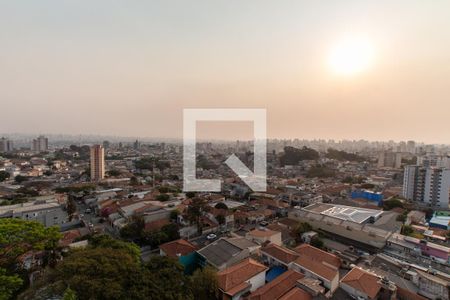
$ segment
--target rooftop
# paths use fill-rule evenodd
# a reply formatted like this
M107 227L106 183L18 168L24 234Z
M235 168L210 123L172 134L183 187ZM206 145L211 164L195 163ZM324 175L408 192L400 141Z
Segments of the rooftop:
M226 293L232 296L243 290L249 286L248 280L262 272L266 272L267 267L261 264L254 260L249 258L244 260L241 262L224 270L217 273L218 281L219 288Z
M372 209L367 209L363 208L340 205L321 203L316 203L301 209L306 211L331 217L346 221L350 221L356 223L361 224L372 218L376 219L383 214L383 211Z
M279 246L275 244L270 244L260 250L263 252L286 264L288 264L298 258L299 254L296 252L286 248Z
M381 284L378 282L379 278L375 275L355 266L350 272L349 272L342 278L341 283L344 283L363 293L367 295L372 299L375 299L377 295L381 288Z
M294 263L312 272L325 279L330 281L334 279L339 273L340 259L336 256L311 246L307 244L304 244L294 250L300 254Z
M178 239L180 240L173 241L160 245L160 249L162 249L167 256L174 258L178 258L179 256L183 256L193 252L196 250L196 247L187 241L183 239Z
M241 252L243 250L237 246L223 238L222 238L206 246L197 252L204 257L212 264L217 267L221 266L227 262L233 257Z
M248 300L268 300L277 299L285 294L296 286L296 281L304 277L304 275L293 270L289 270L284 273L269 283L261 287L255 291L249 296Z

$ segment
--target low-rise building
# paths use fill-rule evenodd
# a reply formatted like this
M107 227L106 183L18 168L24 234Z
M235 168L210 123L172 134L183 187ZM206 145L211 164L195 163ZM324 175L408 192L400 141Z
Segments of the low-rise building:
M260 247L259 245L244 238L222 238L217 240L197 251L200 256L200 265L204 266L209 265L220 271L235 264L244 259L248 258L251 254L256 252Z
M251 300L275 300L280 299L291 291L291 290L296 288L298 280L303 279L304 275L300 273L293 270L288 270L269 283L266 284L255 291L246 299ZM301 290L302 298L294 298L297 299L311 299L312 297L305 291Z
M60 225L68 221L68 217L67 213L64 209L64 205L59 202L56 197L38 197L32 201L14 205L0 206L0 218L18 218L29 221L38 221L47 227L56 225Z
M274 231L266 228L262 228L258 229L255 229L247 233L246 234L246 238L255 242L259 244L262 244L268 242L278 245L282 245L282 241L281 232L277 231Z
M291 263L290 268L304 274L308 277L314 278L320 280L325 288L327 288L332 294L339 286L339 268L341 264L341 260L337 256L306 244L304 244L295 249L295 250L300 256Z
M412 280L419 288L419 292L418 293L430 299L436 299L449 300L449 294L450 282L440 277L418 270L416 270L416 274L413 275Z
M379 283L379 279L376 275L355 266L351 271L346 274L341 280L340 287L355 299L369 299L367 300L377 299L381 289L381 284Z
M229 299L236 300L241 299L243 295L256 290L265 284L265 279L267 267L250 258L248 258L235 265L227 268L217 273L218 283L220 294L220 299Z

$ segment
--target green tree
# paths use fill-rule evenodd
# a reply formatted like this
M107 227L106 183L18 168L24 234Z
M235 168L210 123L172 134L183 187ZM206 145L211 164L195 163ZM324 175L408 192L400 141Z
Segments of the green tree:
M48 170L47 170L42 173L46 176L50 176L54 173L52 171Z
M312 230L312 226L309 223L305 222L300 222L294 230L294 232L296 235L299 241L303 233L307 232Z
M154 283L163 291L160 299L193 299L188 287L188 278L184 274L184 269L182 265L173 259L166 256L153 256L150 260L144 267L145 270L158 275L153 278Z
M401 229L401 234L408 236L412 235L414 233L414 229L411 226L407 225L403 225Z
M121 229L120 232L121 237L127 239L140 239L143 237L143 233L145 226L145 222L143 217L139 216L134 216L129 224L128 224Z
M216 219L220 225L221 225L225 224L226 220L225 216L221 214L220 214L216 216Z
M217 274L215 270L210 267L206 267L203 269L199 269L195 271L191 278L191 285L190 283L192 293L196 300L210 300L217 299L218 285Z
M72 220L74 214L77 210L77 208L74 200L69 195L69 199L67 203L67 213L69 217L69 220Z
M108 176L112 177L116 177L121 175L122 174L120 170L114 169L110 170L107 173Z
M173 209L170 213L170 219L174 221L176 221L178 219L178 215L180 214L178 210L176 208L174 211Z
M124 250L137 261L140 261L141 254L141 250L136 244L122 241L115 239L110 236L105 234L95 235L89 239L91 249L92 248L107 248L119 250Z
M164 225L161 229L161 231L165 233L167 235L167 239L168 239L166 242L175 240L180 238L178 226L176 224L170 223L171 224Z
M156 200L163 202L168 201L170 198L171 197L167 194L163 193L161 194L160 194L156 196Z
M10 174L8 172L4 171L0 171L0 182L2 182L10 178Z
M201 234L202 232L202 225L200 221L204 211L205 211L206 207L206 203L204 199L198 198L194 198L193 197L192 202L189 206L187 211L188 219L191 223L195 223L197 226L198 233Z
M404 208L404 205L402 201L396 198L394 198L392 199L383 201L383 209L386 210L390 210L394 208Z
M55 252L57 247L57 243L62 236L57 227L52 227L46 228L40 223L33 221L27 221L20 219L13 219L5 218L0 220L0 265L9 265L14 264L19 256L31 250L45 250L49 252Z
M284 152L282 156L280 158L280 162L281 166L290 165L297 165L300 161L305 160L316 160L319 158L319 154L316 150L306 147L304 147L300 149L288 146L284 148Z
M317 237L313 237L310 242L310 245L320 249L323 249L324 248L324 244L323 240L316 236Z
M127 299L127 288L130 284L128 274L140 273L140 267L138 262L124 249L115 249L99 247L73 252L57 267L58 276L57 277L61 279L74 289L77 295L81 299Z
M11 299L14 294L20 289L23 284L23 280L17 275L8 275L6 270L1 268L0 269L0 300L6 300Z
M228 207L225 203L221 202L218 202L215 206L216 209L222 209L227 210L228 208Z
M69 286L65 291L63 296L63 300L77 300L77 297L75 291L73 291Z
M130 179L130 185L135 186L139 185L139 182L136 176L132 176Z

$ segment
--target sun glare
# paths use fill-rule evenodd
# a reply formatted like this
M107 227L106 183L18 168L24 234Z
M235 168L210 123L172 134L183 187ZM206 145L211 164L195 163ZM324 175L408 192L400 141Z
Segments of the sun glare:
M369 39L360 37L350 37L342 40L334 46L330 53L329 62L332 71L339 75L353 75L366 70L373 64L374 56L374 51L373 46Z

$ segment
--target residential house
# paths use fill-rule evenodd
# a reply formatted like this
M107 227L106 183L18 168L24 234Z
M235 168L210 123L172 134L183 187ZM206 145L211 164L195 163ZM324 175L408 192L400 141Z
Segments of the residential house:
M288 270L270 282L261 287L252 293L247 298L247 300L276 300L281 298L288 293L297 286L297 281L303 278L305 276L300 273L293 270ZM312 298L307 292L302 291L303 296L298 300L303 299L308 300Z
M272 243L278 245L282 245L282 241L281 232L277 231L275 231L265 228L261 228L259 229L255 229L251 231L246 233L246 238L255 242L259 244L263 244L267 242Z
M240 262L217 273L218 283L220 294L220 299L240 300L245 294L256 290L265 284L265 279L267 267L250 258L248 258Z
M200 256L200 260L199 265L204 266L209 265L220 271L233 265L244 259L248 258L251 254L255 253L260 247L259 245L244 238L222 238L217 240L197 251Z
M195 269L196 259L196 247L189 242L183 239L181 239L165 243L159 246L160 250L160 256L167 256L176 260L182 265L184 266L186 273L191 273Z
M365 299L369 300L376 299L379 295L380 291L382 287L377 276L373 274L358 267L355 267L345 275L342 279L340 283L340 287L355 299Z
M320 280L325 288L327 288L332 294L339 286L339 268L341 264L340 258L335 255L306 244L303 244L295 249L295 250L300 256L291 263L290 268L303 273L308 277L314 278Z

